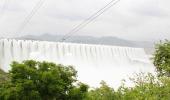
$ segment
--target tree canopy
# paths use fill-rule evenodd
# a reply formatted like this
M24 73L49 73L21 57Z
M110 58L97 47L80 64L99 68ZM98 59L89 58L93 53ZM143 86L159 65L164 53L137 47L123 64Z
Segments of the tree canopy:
M8 84L3 84L0 89L1 90L0 97L1 100L68 100L78 95L80 99L82 97L87 90L88 86L82 83L77 86L72 85L77 81L76 78L77 73L73 67L69 66L57 65L53 63L45 62L37 62L32 60L28 60L21 63L15 62L14 61L11 65L12 68L9 73L10 77L10 82L6 83ZM75 91L81 91L81 94L72 93Z
M163 42L161 41L160 43L156 44L156 46L154 56L154 65L155 65L158 72L159 76L165 76L163 75L170 76L170 41L167 40Z

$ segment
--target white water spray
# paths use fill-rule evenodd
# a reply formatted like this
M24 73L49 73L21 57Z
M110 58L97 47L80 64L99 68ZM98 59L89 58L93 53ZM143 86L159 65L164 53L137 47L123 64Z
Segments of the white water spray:
M152 64L142 48L121 47L117 46L92 45L86 44L64 43L51 42L43 41L18 40L7 39L3 39L1 40L0 41L0 68L6 71L10 70L10 63L13 61L18 61L20 62L24 60L32 59L42 61L46 60L47 61L53 62L58 64L60 63L66 65L71 65L75 66L75 67L78 72L78 79L83 82L90 84L92 86L97 86L101 80L105 81L110 85L114 87L120 85L120 80L125 79L129 76L136 72L136 73L141 71L144 72L153 72L154 68Z

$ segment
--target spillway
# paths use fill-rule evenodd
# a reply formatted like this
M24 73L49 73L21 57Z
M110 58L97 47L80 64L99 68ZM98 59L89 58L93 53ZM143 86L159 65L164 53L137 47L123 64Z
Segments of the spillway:
M106 81L110 85L120 85L121 80L126 78L134 73L140 72L152 72L154 71L154 67L145 53L144 49L140 48L122 47L117 46L95 45L86 44L66 43L53 42L41 41L23 40L5 39L1 39L0 42L0 68L6 71L10 70L10 63L13 61L18 61L20 62L24 60L32 59L40 61L48 61L53 62L58 64L71 65L75 66L75 67L78 72L78 79L83 82L90 84L92 86L96 86L102 80Z

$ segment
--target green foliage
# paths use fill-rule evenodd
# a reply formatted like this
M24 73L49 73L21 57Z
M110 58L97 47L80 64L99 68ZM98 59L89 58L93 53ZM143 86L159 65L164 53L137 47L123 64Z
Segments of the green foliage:
M130 88L126 87L121 87L119 90L120 95L121 93L121 99L119 100L168 100L169 97L170 99L170 87L167 85L170 85L170 83L167 82L170 81L170 79L164 78L158 79L152 75L150 74L146 75L146 76L143 74L139 74L139 76L138 76L133 80L135 84L135 87Z
M113 90L115 89L113 89L107 85L103 80L100 84L101 84L101 87L94 89L88 92L88 95L87 100L118 100L118 97L115 91Z
M134 87L127 87L123 85L116 91L114 91L114 89L110 87L104 82L101 83L101 87L94 89L88 92L88 95L86 99L84 100L169 100L170 96L170 78L168 77L162 77L158 78L150 74L145 75L144 73L139 73L135 78L131 78L135 85Z
M170 76L170 41L165 40L167 41L163 42L159 42L161 43L157 44L155 50L156 48L154 55L154 65L156 66L159 76L165 76L163 75Z
M1 85L0 90L0 100L68 100L72 100L72 97L76 97L75 96L80 94L79 92L73 95L73 91L77 90L81 92L81 94L82 95L86 93L88 88L84 85L82 84L78 87L74 86L73 83L76 82L76 73L77 73L73 67L69 66L57 65L53 63L43 62L37 62L32 60L28 60L21 63L15 62L11 63L12 68L10 72L9 71L10 77L10 81L6 84ZM82 100L78 98L77 96L77 100ZM83 97L79 96L81 98Z
M69 91L69 100L85 100L86 96L87 98L88 85L81 83L79 83L78 86L76 86Z
M9 80L9 77L8 73L7 73L0 69L0 84L1 84Z

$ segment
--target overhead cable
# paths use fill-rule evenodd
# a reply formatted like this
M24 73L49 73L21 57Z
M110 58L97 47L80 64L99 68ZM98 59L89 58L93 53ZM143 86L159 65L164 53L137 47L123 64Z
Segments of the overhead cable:
M21 33L24 29L26 26L37 12L43 4L45 1L46 0L39 0L37 3L28 15L21 24L17 31L17 34Z
M118 3L120 0L112 0L99 10L93 14L88 18L86 19L81 23L74 28L66 34L64 35L60 41L62 41L62 42L66 40L72 36L74 34L80 30L85 27L90 23L95 20L95 19L101 15L110 8Z

